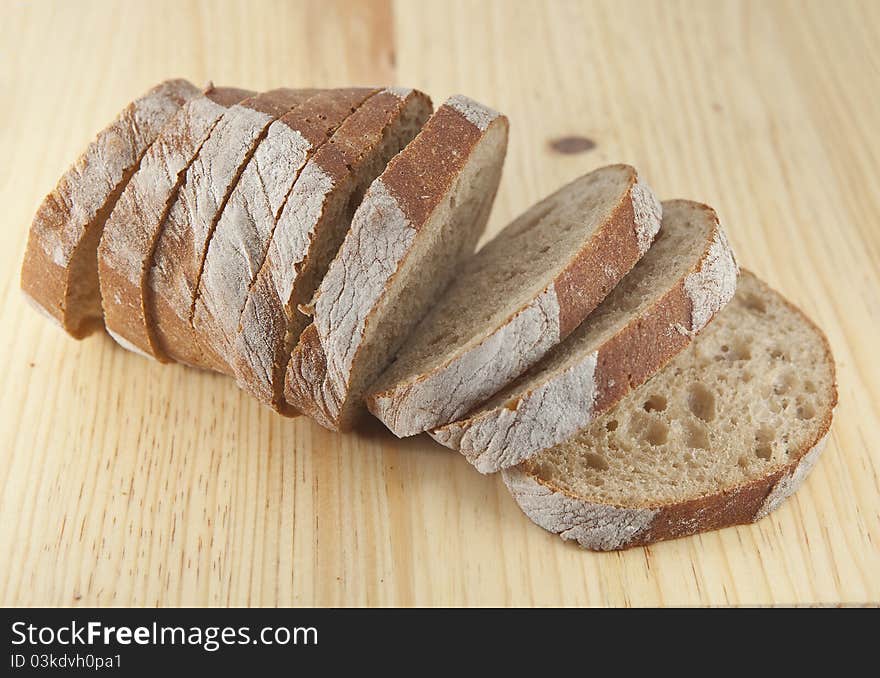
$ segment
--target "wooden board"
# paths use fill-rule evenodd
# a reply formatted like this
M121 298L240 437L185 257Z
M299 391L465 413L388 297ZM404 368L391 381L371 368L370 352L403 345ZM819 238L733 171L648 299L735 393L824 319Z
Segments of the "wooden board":
M5 223L0 320L5 359L0 426L0 603L10 605L638 605L879 602L880 598L880 236L880 2L843 2L432 2L25 2L3 0L0 28L2 90L0 187ZM636 165L662 198L695 198L717 207L742 262L798 303L826 329L839 364L840 404L829 447L799 495L762 523L615 554L587 554L542 531L523 517L498 478L485 477L425 437L400 442L380 430L342 437L304 420L284 420L248 399L227 379L175 366L159 366L125 352L103 335L76 343L26 307L17 286L29 220L42 197L85 144L127 101L159 80L173 75L253 88L390 83L423 87L438 102L453 92L464 92L507 112L512 122L510 151L491 231L563 182L604 163L623 161ZM551 150L547 141L569 135L587 137L596 148L567 156Z

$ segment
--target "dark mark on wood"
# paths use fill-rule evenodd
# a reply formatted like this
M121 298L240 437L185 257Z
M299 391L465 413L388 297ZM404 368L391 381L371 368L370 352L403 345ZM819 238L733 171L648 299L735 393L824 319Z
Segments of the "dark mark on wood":
M563 154L575 154L590 151L596 147L596 143L591 139L581 136L567 136L548 141L548 144L553 151Z

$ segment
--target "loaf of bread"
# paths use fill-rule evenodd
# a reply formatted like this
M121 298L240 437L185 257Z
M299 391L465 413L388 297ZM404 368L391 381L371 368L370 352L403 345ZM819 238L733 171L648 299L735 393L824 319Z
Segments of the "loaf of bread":
M296 412L283 400L284 378L289 356L308 318L298 311L298 306L310 300L347 232L356 209L370 184L381 174L388 162L414 138L432 111L431 101L425 94L411 89L389 88L374 95L340 126L329 142L312 157L303 169L281 214L264 261L249 291L230 359L239 386L273 409L290 414Z
M272 123L241 176L224 209L208 247L191 320L197 340L204 342L199 363L217 370L232 373L226 361L238 328L238 322L250 288L263 262L278 219L305 164L333 135L338 127L378 90L365 88L321 91Z
M516 502L537 525L592 550L620 549L755 520L773 510L804 481L828 433L837 396L833 360L825 337L804 315L748 272L742 274L713 209L684 199L661 203L629 165L610 165L582 175L524 212L477 252L501 179L508 138L508 118L463 94L450 97L434 112L428 95L408 88L277 89L262 93L169 79L132 102L91 144L40 205L30 230L21 276L22 289L37 308L79 339L102 325L121 347L161 362L176 362L226 373L257 400L285 415L305 414L329 429L346 432L370 411L399 437L426 432L484 473L500 471Z
M158 342L165 354L179 362L200 367L201 344L192 330L190 321L206 252L221 213L245 166L272 122L314 95L314 90L295 90L283 88L256 95L233 106L222 115L188 169L175 201L167 216L155 250L147 282L152 298L152 311Z
M381 176L373 182L356 213L345 240L306 313L312 316L312 323L304 330L292 355L286 377L285 401L330 429L349 430L363 409L363 392L380 375L413 328L458 271L461 261L472 253L485 227L500 178L507 145L507 118L465 97L456 95L443 104L422 129L418 136L390 162Z

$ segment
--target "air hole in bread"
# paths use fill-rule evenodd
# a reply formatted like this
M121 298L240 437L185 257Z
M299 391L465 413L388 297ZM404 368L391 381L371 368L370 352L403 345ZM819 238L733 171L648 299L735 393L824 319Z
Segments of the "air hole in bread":
M751 357L751 349L750 342L744 338L737 338L733 344L732 351L729 357L733 360L749 360Z
M602 471L606 470L610 467L608 463L600 454L589 452L585 454L584 459L585 464L590 468Z
M702 425L698 425L693 423L688 423L686 430L687 438L686 440L688 447L695 449L701 449L705 450L709 449L709 439L707 431Z
M643 407L645 411L649 412L656 411L664 411L667 406L667 400L664 396L655 394L650 396L644 403Z
M815 407L810 403L805 403L798 406L797 411L797 417L802 420L810 420L815 416L816 412Z
M775 359L780 359L785 361L789 359L788 355L786 351L779 347L773 347L770 352L771 357Z
M777 377L773 385L773 390L776 395L784 395L790 392L796 383L796 377L792 371L786 371Z
M769 460L772 455L772 443L760 443L755 450L755 457L765 460Z
M608 432L612 432L616 430L618 427L618 421L614 419L611 419L606 423L605 428Z
M814 382L808 379L804 384L804 388L806 392L811 394L816 393L816 386Z
M692 414L704 422L711 422L715 416L715 396L706 386L701 383L697 382L690 385L688 396L688 407Z
M761 298L754 294L748 294L743 299L743 303L748 309L757 313L762 314L766 312L766 303Z
M643 436L642 435L644 441L653 446L658 446L666 443L668 436L668 428L666 424L660 421L652 420L644 431Z

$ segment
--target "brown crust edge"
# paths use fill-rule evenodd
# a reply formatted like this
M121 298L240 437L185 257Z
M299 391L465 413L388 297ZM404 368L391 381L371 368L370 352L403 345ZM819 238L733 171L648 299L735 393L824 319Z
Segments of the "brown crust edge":
M503 472L509 490L508 478L513 472L526 478L537 486L549 490L552 496L562 497L580 505L587 511L607 509L637 510L644 509L658 511L647 528L609 550L619 550L692 535L721 528L752 523L767 515L761 511L768 497L785 480L792 477L802 460L813 451L821 452L821 447L829 433L838 399L836 366L826 334L799 308L780 293L773 290L790 310L799 315L820 338L833 378L831 404L825 414L813 439L803 446L803 452L791 462L767 475L717 493L671 504L622 507L617 505L588 502L546 481L536 478L517 467ZM515 493L511 489L511 494L529 518L535 520L523 507ZM741 270L747 275L755 275L745 269ZM790 494L799 489L794 486Z

